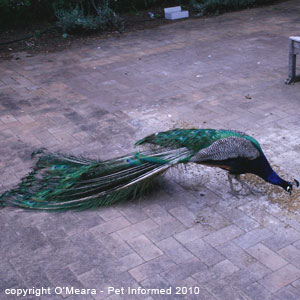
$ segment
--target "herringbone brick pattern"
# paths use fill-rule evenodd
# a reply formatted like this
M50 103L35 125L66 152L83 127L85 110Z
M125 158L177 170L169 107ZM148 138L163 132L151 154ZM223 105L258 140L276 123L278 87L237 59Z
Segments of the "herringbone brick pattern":
M124 34L118 37L96 41L90 45L61 52L2 62L0 66L0 188L2 192L15 185L31 168L30 154L35 148L44 147L52 150L103 158L113 157L131 151L135 140L155 131L184 126L230 128L247 131L259 140L271 162L291 177L299 175L300 125L300 84L284 86L287 70L288 37L300 33L299 15L300 9L299 1L291 0L279 4L202 19L189 20L150 30ZM5 295L5 288L73 287L79 289L96 288L97 295L71 295L64 291L61 295L43 295L38 299L196 299L213 300L300 299L300 223L296 213L272 204L267 195L253 195L236 198L230 195L224 172L204 167L195 169L191 167L183 176L181 171L168 174L154 192L140 200L92 211L73 213L38 213L6 208L0 211L0 299L20 299L15 296ZM172 295L132 295L108 294L108 287L174 288ZM175 287L199 287L199 295L187 294L175 295ZM37 299L34 295L25 299Z

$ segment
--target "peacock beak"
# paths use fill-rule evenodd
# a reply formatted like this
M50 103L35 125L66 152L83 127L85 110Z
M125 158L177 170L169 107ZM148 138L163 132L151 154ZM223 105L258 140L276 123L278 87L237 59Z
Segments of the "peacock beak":
M299 185L299 182L295 179L294 178L294 182L290 183L289 184L287 188L286 187L286 191L291 195L292 194L293 186L297 187L298 189Z

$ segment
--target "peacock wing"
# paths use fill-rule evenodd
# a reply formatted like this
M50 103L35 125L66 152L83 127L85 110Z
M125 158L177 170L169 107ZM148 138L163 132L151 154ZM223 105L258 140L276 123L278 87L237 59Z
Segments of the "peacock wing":
M198 163L203 162L209 160L223 160L240 157L251 159L251 160L257 158L260 154L259 150L255 147L251 141L245 138L236 136L231 136L229 137L220 139L211 144L209 147L202 149L195 154L190 160L190 162L194 162Z

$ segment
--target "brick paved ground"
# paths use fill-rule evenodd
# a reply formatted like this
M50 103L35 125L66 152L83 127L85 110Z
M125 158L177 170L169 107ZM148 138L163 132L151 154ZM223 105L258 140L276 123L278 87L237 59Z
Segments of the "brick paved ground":
M1 192L11 187L33 166L29 156L32 150L39 147L106 158L131 151L133 142L147 134L177 126L193 125L197 127L233 128L246 131L257 137L271 161L291 177L299 175L300 125L300 83L289 86L284 85L287 73L288 36L300 34L299 14L300 6L298 0L293 0L272 6L243 11L205 19L187 21L149 30L126 34L80 48L61 52L4 62L0 64L0 173ZM7 208L0 211L0 299L18 299L4 294L4 288L21 288L67 286L102 289L96 296L55 295L43 296L39 299L180 299L230 300L269 299L300 299L300 225L298 216L270 203L269 196L231 197L224 173L213 169L199 168L185 177L174 174L167 176L156 193L138 201L97 210L77 213L37 213ZM165 295L135 296L106 295L108 286L119 287L167 288L171 286L200 287L200 296Z

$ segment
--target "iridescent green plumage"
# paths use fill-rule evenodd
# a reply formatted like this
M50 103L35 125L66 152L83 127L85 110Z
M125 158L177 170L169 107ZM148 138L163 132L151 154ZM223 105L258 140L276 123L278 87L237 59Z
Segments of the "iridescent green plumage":
M33 171L23 179L18 187L3 194L0 198L5 204L27 208L49 210L79 209L79 210L109 205L129 198L133 198L140 194L148 188L152 181L153 177L163 172L173 165L177 163L183 158L190 155L190 151L183 149L161 149L150 152L146 151L139 153L139 152L106 161L86 160L60 154L42 153Z
M140 195L152 182L153 178L162 173L175 164L192 162L214 166L218 166L227 170L232 174L254 173L272 183L285 187L291 185L278 177L273 171L266 160L259 144L255 139L241 132L226 130L202 129L175 129L164 132L160 132L146 137L136 142L136 146L155 145L156 149L137 151L132 154L105 161L98 161L59 154L45 153L41 151L39 160L31 173L22 179L18 187L7 192L0 196L0 203L26 208L48 210L85 209L108 205Z
M185 147L191 150L195 153L204 148L209 146L217 140L227 138L231 136L243 137L247 139L252 142L257 149L261 150L259 143L255 139L250 136L238 131L226 130L204 129L175 129L169 131L156 133L142 139L137 142L136 141L136 145L141 145L145 143L149 143L159 145L165 147Z

